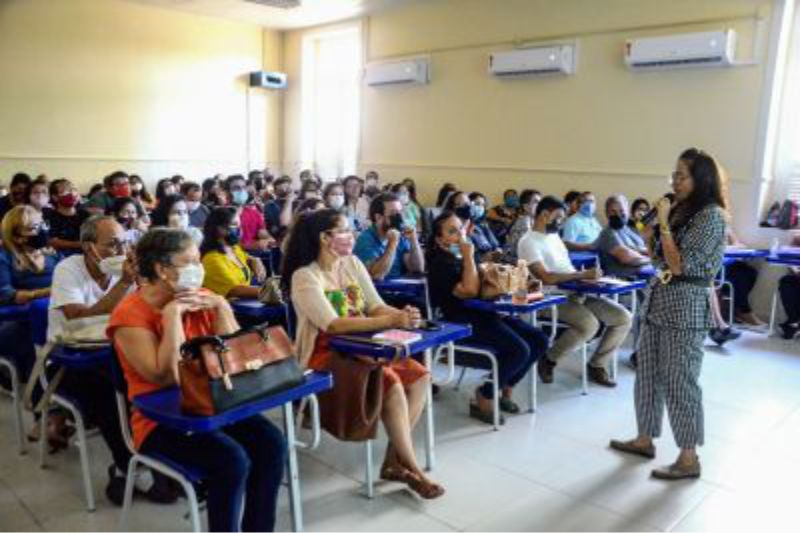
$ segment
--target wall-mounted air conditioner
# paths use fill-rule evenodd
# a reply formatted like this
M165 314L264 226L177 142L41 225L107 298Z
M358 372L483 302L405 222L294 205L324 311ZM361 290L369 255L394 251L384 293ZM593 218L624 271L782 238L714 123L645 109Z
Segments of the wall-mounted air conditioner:
M366 84L370 86L374 86L400 84L427 84L430 80L430 58L413 58L409 59L366 64L364 77Z
M625 63L631 70L652 70L676 68L721 66L731 66L735 62L736 32L731 29L721 31L693 33L630 40L626 42L625 55Z
M573 74L575 70L575 45L557 45L551 46L505 51L492 53L489 57L489 72L498 77L521 76L527 76L547 74Z

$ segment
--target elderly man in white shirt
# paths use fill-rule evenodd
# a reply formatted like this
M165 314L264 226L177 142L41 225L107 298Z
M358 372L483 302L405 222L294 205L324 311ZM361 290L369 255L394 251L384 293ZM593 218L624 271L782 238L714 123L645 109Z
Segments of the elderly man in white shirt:
M105 338L105 326L112 310L135 286L135 265L123 227L112 216L93 216L82 224L80 234L82 254L69 256L57 265L53 273L48 321L48 341L56 343L75 338ZM113 464L108 468L109 479L105 496L118 507L122 502L130 453L123 440L110 376L99 370L67 371L58 389L78 399L88 419L96 424L112 454ZM135 491L155 503L173 503L177 498L177 492L165 478L142 471L137 477Z
M631 326L631 315L622 305L606 299L572 294L566 304L559 306L558 319L570 326L555 342L548 352L547 356L539 361L538 367L541 380L545 383L552 383L554 368L559 360L595 336L602 322L606 328L595 352L588 364L589 378L597 384L608 387L617 386L607 372L608 364L625 338ZM594 280L602 277L602 270L596 268L577 272L570 261L568 250L558 234L566 214L566 207L559 199L549 196L542 199L537 207L532 229L520 240L518 247L518 257L527 261L534 275L547 286L575 280Z

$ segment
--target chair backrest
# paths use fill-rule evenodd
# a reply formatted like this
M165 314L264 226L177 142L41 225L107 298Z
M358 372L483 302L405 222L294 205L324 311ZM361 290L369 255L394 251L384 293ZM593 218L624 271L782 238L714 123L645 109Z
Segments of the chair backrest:
M47 340L48 319L49 305L49 298L39 298L30 302L29 307L29 318L31 337L32 343L36 346L42 346L46 344Z

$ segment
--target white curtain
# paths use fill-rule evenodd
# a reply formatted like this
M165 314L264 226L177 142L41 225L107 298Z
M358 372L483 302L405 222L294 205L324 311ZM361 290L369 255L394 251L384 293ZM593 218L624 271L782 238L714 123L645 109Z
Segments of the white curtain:
M800 201L800 9L795 8L789 47L788 61L782 99L774 169L778 184L778 193L781 198L789 198Z
M360 124L360 88L362 61L360 29L356 26L325 33L313 34L306 37L303 46L302 157L304 166L310 167L324 179L329 180L355 173L357 164Z

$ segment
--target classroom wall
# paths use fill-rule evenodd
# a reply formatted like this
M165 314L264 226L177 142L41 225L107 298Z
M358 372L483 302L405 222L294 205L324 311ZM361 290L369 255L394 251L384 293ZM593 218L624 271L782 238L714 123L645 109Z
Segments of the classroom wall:
M18 170L72 178L84 188L116 168L139 173L153 185L156 179L179 172L194 180L219 172L245 171L249 166L277 165L280 157L280 97L261 89L248 90L245 75L252 70L280 67L282 35L255 26L116 0L2 0L0 7L0 177L5 182Z
M742 59L752 58L757 19L764 18L763 34L769 31L770 0L521 0L446 0L413 4L364 18L365 57L371 61L421 54L431 55L432 83L428 86L364 88L360 164L362 171L374 168L389 181L411 175L420 184L423 200L431 201L441 183L453 180L468 189L482 189L498 200L504 188L535 187L547 193L562 194L570 189L593 189L601 198L614 192L655 197L668 189L667 178L681 149L697 145L716 155L729 171L732 202L745 215L734 220L738 231L749 237L756 215L753 199L757 179L754 175L754 149L764 73L765 35L756 66L727 69L704 69L633 73L624 68L622 50L626 38L734 27L739 35L738 55ZM487 56L492 51L512 48L515 42L529 44L576 39L579 43L577 75L569 77L499 80L487 75ZM299 166L300 69L302 37L309 29L286 34L284 63L294 83L285 96L283 160L286 167Z

